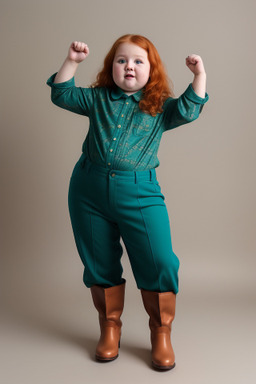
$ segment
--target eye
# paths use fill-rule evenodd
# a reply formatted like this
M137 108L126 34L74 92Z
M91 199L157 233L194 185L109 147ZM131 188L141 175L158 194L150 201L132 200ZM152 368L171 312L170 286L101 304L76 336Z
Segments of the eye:
M125 63L125 59L120 59L119 58L118 63L122 64Z
M136 60L135 61L136 64L141 64L142 62L142 61L138 59Z

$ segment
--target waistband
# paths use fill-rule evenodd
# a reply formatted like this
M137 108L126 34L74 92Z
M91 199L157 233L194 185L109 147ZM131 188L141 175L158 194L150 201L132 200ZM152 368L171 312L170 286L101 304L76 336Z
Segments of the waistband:
M105 176L116 177L123 179L126 179L130 181L149 180L147 181L156 180L157 178L156 172L155 168L144 170L133 170L131 171L119 170L112 168L106 168L102 166L92 162L88 157L88 156L83 153L80 158L79 160L81 163L83 168L85 168L89 171L92 170L98 174Z

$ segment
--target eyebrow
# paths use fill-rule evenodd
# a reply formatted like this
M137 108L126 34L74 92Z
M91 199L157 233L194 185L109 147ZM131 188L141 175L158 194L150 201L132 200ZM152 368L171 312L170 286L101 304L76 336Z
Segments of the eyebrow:
M120 57L124 57L127 55L125 54L118 54L120 55L116 56L116 58ZM143 59L146 57L139 55L134 56L137 58L142 58Z

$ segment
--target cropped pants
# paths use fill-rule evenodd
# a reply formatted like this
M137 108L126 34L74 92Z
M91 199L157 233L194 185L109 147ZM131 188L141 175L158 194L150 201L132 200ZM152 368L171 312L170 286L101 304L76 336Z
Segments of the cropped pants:
M164 196L156 176L156 169L141 171L123 171L105 168L91 162L87 156L83 153L74 167L69 184L68 199L69 212L77 250L84 266L83 281L88 288L96 284L106 287L110 287L120 284L124 281L122 277L123 270L121 260L123 249L120 243L120 237L123 240L138 289L162 292L172 291L178 294L178 278L179 260L173 251L171 239L170 224Z

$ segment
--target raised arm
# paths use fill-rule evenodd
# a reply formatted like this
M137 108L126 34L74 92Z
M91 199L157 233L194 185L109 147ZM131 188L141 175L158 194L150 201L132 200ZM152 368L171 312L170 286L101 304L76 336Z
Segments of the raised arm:
M192 86L195 92L199 97L203 98L205 97L206 89L206 73L204 67L203 62L200 56L193 54L186 58L186 64L190 70L194 73L194 79L192 83Z
M164 116L164 130L169 130L177 127L181 125L186 124L198 118L203 108L204 104L208 101L209 97L206 91L206 73L204 67L203 62L200 56L194 54L186 57L186 64L190 70L194 73L194 77L193 81L179 98L175 99L169 99L165 105Z
M53 74L46 82L51 88L51 99L54 104L62 108L78 114L89 116L90 109L93 104L92 89L90 88L76 87L74 76L79 63L83 61L89 54L89 48L85 43L74 41L69 48L68 55L59 71Z

